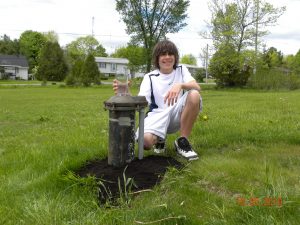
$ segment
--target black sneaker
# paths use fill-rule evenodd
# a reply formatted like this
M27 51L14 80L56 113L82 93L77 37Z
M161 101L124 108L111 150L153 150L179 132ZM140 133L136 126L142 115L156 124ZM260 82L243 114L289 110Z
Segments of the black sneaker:
M161 154L165 152L165 140L159 137L158 136L158 140L157 142L154 146L154 152L158 154Z
M198 155L197 154L192 148L188 140L184 137L181 137L176 140L175 141L174 146L175 144L175 148L178 154L189 160L196 160L198 159Z

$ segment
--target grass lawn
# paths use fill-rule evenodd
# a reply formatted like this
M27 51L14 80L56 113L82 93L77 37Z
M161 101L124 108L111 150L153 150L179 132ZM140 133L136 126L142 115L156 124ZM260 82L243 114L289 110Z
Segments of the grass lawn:
M94 88L64 88L57 85L43 87L39 86L25 87L0 87L0 224L9 225L26 224L30 225L79 224L184 224L188 225L195 224L255 224L260 225L283 224L300 224L300 91L267 92L248 90L225 90L203 89L202 94L204 101L204 109L197 122L190 139L194 147L200 155L200 159L189 164L180 171L170 168L160 185L155 187L153 191L141 193L134 198L129 203L107 209L99 206L92 179L69 179L68 172L83 166L87 160L106 157L108 140L108 112L103 109L103 102L113 94L110 86L102 86ZM177 157L173 150L175 134L168 137L167 155ZM132 93L138 93L136 88Z
M33 80L0 80L0 85L7 84L13 85L14 84L22 84L26 85L35 84L41 84L41 81Z

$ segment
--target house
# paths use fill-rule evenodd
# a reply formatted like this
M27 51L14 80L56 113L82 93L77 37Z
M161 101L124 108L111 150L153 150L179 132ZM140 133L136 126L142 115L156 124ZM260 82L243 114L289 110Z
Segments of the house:
M125 58L119 58L101 57L95 57L95 60L98 66L100 72L106 76L113 76L123 74L121 75L126 75L130 74L130 69L129 71L128 66L129 60Z
M5 77L9 79L17 79L28 80L28 68L29 70L28 62L25 56L19 55L0 55L0 79L2 79Z

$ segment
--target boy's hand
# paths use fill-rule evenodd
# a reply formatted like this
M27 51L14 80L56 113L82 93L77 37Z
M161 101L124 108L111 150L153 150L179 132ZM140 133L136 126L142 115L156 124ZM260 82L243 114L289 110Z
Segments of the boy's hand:
M118 91L118 84L121 83L121 82L116 79L114 79L113 82L112 87L113 85L113 90L115 95L117 95Z
M182 88L182 84L178 83L174 84L167 94L164 99L164 103L166 103L167 101L168 106L173 105L176 103L180 92Z
M118 85L122 83L122 82L116 79L113 80L113 85L112 83L114 94L117 95L118 93ZM131 80L129 80L128 83L128 87L132 86L131 85Z

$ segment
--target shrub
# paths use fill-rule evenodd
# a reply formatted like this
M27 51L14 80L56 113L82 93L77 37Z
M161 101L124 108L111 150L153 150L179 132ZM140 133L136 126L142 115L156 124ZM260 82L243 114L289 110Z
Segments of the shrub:
M0 72L0 76L1 80L9 80L10 78L9 74L7 73L5 73L1 74Z
M66 84L69 85L73 86L74 85L80 85L81 83L81 75L82 67L84 62L81 60L76 60L70 72L67 76L65 80Z
M203 82L204 82L204 78L206 77L206 70L203 68L199 68L201 69L197 69L196 72L195 77L196 81L200 83Z
M221 46L218 50L213 56L210 63L209 67L209 71L212 76L216 78L216 82L218 86L224 87L243 86L247 84L248 79L250 75L250 67L246 65L243 65L241 58L238 52L233 48L235 47L229 44L225 45Z
M101 76L101 80L108 80L108 77L107 77L103 75Z
M71 74L73 73L69 73L66 78L65 81L66 85L72 86L76 84L75 77Z

